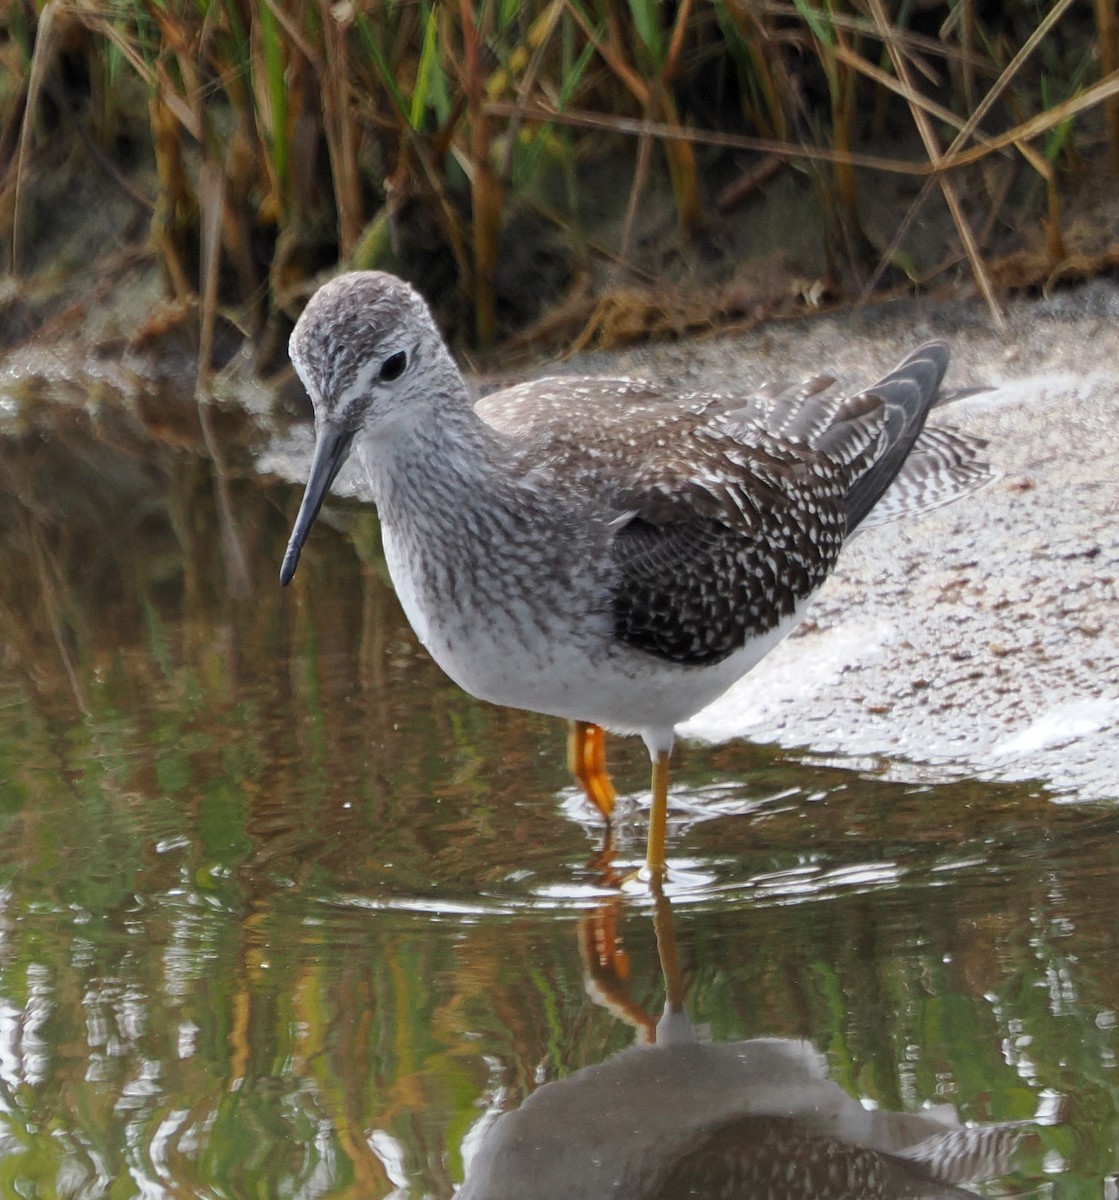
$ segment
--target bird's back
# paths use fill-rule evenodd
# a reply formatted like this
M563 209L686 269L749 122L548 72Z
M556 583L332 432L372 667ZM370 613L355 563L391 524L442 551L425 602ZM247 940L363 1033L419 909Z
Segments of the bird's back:
M773 381L739 394L712 390L673 392L646 381L620 377L554 377L531 381L487 395L475 407L484 422L515 440L527 461L548 466L575 485L614 492L646 487L665 489L702 479L702 465L728 452L739 462L753 454L763 472L773 459L791 453L807 466L819 455L842 468L848 482L845 509L849 534L865 521L869 526L948 503L990 479L991 471L977 458L985 443L947 428L924 429L929 409L960 394L940 392L949 357L947 345L934 341L909 354L897 368L869 387L853 393L840 391L833 376L817 375L796 384ZM882 512L869 516L889 490L889 503Z

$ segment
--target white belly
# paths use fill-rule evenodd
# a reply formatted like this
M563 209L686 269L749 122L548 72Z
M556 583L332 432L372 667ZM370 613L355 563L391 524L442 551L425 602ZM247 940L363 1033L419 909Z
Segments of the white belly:
M402 607L418 638L443 670L468 693L492 703L596 724L620 733L664 734L714 700L757 663L801 621L806 603L770 631L716 665L700 666L676 664L614 643L612 626L606 617L590 618L577 631L561 620L541 620L539 611L507 611L490 615L446 606L437 613L423 598L389 527L383 529L386 562Z

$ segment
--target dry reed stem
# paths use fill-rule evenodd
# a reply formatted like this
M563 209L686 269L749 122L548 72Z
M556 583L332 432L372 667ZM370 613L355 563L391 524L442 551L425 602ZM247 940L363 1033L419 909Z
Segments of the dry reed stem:
M199 352L197 370L197 384L199 389L208 388L212 371L213 339L217 312L219 271L221 258L221 244L220 231L225 198L225 176L215 163L207 160L202 163L199 171L198 190L200 210L200 228L201 254L199 289L200 303Z
M323 58L313 46L309 43L293 20L277 0L264 0L272 15L283 29L295 48L311 63L317 73L322 77L325 73Z
M104 37L113 43L134 71L153 91L158 90L163 93L163 102L189 134L199 142L203 140L203 132L198 117L178 93L161 64L153 68L143 58L137 49L116 25L97 14L85 9L74 9L74 15L78 16L90 31Z
M1105 76L1119 70L1119 10L1115 0L1095 0L1097 39L1101 73ZM1119 176L1119 96L1113 96L1104 101L1104 109L1108 140L1110 162L1112 173Z
M559 19L565 5L564 0L553 0L545 12L533 25L529 35L529 42L533 49L531 56L526 63L524 73L517 87L517 103L525 104L535 84L553 35L559 24ZM519 118L513 118L507 129L506 148L501 167L501 179L507 182L512 175L514 157L521 124ZM497 95L503 86L512 85L512 79L506 69L500 69L488 78L486 88L487 96Z
M986 268L954 186L948 176L941 174L938 181L980 290L998 329L1003 332L1006 328L1006 320L991 284ZM891 36L891 30L880 0L868 0L868 4L882 35L899 79L912 91L908 62ZM940 146L927 114L921 107L911 102L910 109L931 163L938 167L942 157Z
M894 28L899 45L908 50L922 50L939 58L967 63L992 75L997 73L989 59L955 46L941 39L901 28ZM879 38L877 27L872 20L856 15L847 15L829 10L828 20L834 29ZM770 1L756 5L759 12L790 18L799 23L803 22L802 14L794 4Z
M623 267L628 265L629 254L640 194L644 187L647 177L651 155L652 137L643 136L638 139L638 149L633 179L627 203L619 257Z
M720 192L716 200L716 207L719 212L725 214L732 211L754 192L765 186L774 175L785 165L786 159L774 153L763 158L753 168Z
M787 111L792 111L790 80L780 57L772 51L777 40L762 20L762 15L754 4L742 4L735 0L722 0L722 9L745 47L765 109L764 114L753 104L750 108L750 113L755 124L764 132L781 139L787 138L788 129ZM774 69L779 66L781 81L780 92Z
M984 146L968 151L951 152L951 145L941 159L937 170L944 171L977 162L994 152L1011 145L1015 145L1063 123L1080 111L1094 107L1107 98L1119 95L1119 71L1080 94L1046 112L1020 123L1004 134L993 136ZM860 298L860 303L866 300L886 264L886 258L895 251L928 195L935 180L935 173L930 172L930 176L913 202L880 266ZM952 146L961 140L965 130L960 131Z
M1038 136L1080 112L1093 107L1110 96L1119 95L1119 76L1118 72L1057 106L1026 121L1001 134L989 136L984 144L969 151L945 151L938 163L893 158L854 151L843 151L780 140L701 130L637 118L620 117L572 109L561 110L541 105L521 105L492 100L485 107L491 115L505 117L519 116L527 121L559 124L614 133L665 139L679 138L698 144L777 155L789 159L844 163L863 168L914 177L926 177L935 182L937 176L957 167L969 165L1024 140ZM973 131L970 117L951 144L955 145Z
M57 20L62 5L60 0L48 0L39 16L34 46L31 57L27 91L19 138L16 161L9 262L10 274L18 277L22 268L22 242L21 233L24 185L32 129L38 110L38 101L53 54Z
M697 168L693 145L686 140L672 139L665 143L665 152L668 163L676 206L678 223L685 233L693 229L700 216L702 204ZM688 19L692 8L692 0L684 0L677 13L676 22L665 59L657 79L650 92L653 116L658 115L672 125L680 125L670 84L675 75Z
M973 60L973 49L975 38L975 19L974 0L960 0L957 11L958 19L960 44L965 54L962 64L962 81L965 109L970 112L976 109L976 91L975 68Z
M831 138L833 147L839 150L850 150L855 140L855 74L836 59L835 51L842 43L843 33L835 30L835 43L827 45L817 44L817 50L828 78L832 112ZM847 162L835 162L832 170L839 201L835 208L838 229L844 240L849 263L856 268L860 258L858 243L865 237L858 215L858 182L854 167Z
M806 145L796 142L703 130L639 118L621 117L572 109L561 110L541 104L517 105L501 101L491 101L485 106L490 115L505 117L519 115L526 121L561 124L573 127L657 139L680 139L696 144L773 154L789 159L841 163L908 176L925 177L935 170L926 162L915 162L852 151L837 151L827 147Z
M500 100L490 101L485 108L492 116L519 116L524 120L644 137L685 139L698 145L723 146L731 150L748 150L806 161L850 163L853 167L932 179L957 167L966 167L1019 142L1039 136L1111 96L1119 95L1119 72L1059 104L1002 133L993 134L973 150L950 149L973 132L970 117L937 164L829 148L769 138L756 138L740 133L723 133L623 116L587 112L573 108L559 109L539 104L514 104Z
M1025 62L1074 0L1058 0L1054 7L1013 57L959 130L942 157L940 165L944 169L961 165L962 147L974 133L980 122L1012 80ZM870 280L863 290L858 303L865 303L916 217L931 193L934 179L930 178L922 186ZM1022 146L1033 133L1022 132L1030 122L1024 122L1004 135L987 138L982 146L971 152L973 156L967 161L977 161L987 154L1012 144ZM1059 124L1066 118L1062 117L1051 124ZM1048 169L1040 173L1047 177ZM1035 132L1045 132L1042 127Z
M1094 0L1103 79L1075 96L995 137L977 132L983 119L1073 1L1058 0L964 121L922 94L913 83L917 71L933 78L932 55L961 71L965 96L974 96L976 78L997 72L990 60L975 53L977 27L971 0L962 0L950 19L958 29L959 45L890 26L881 0L868 0L868 14L826 12L834 37L816 48L832 89L832 126L830 146L798 145L787 137L750 137L689 129L682 124L672 97L690 33L709 34L713 17L690 0L669 9L656 33L657 68L643 76L632 64L634 21L621 1L586 7L575 0L535 0L530 27L497 71L483 57L497 6L460 1L442 8L443 56L457 34L464 44L460 105L430 134L420 133L398 106L414 48L407 21L395 27L382 69L391 72L384 96L373 101L373 116L400 153L388 183L386 212L397 213L401 194L417 192L434 211L476 306L482 340L493 335L496 300L493 289L506 181L512 177L519 131L524 123L537 122L639 137L637 166L624 229L623 258L631 251L634 214L654 143L663 140L681 225L686 229L701 211L694 145L720 146L771 155L773 164L793 160L832 164L839 189L853 204L854 168L914 176L924 183L893 241L894 252L935 182L941 189L982 290L984 264L948 173L1014 147L1046 181L1050 199L1050 246L1060 246L1058 180L1048 159L1028 141L1098 104L1103 106L1113 164L1119 170L1119 21L1113 0ZM207 118L204 89L225 88L232 109L253 115L254 103L243 95L228 60L229 35L242 36L237 13L254 22L255 6L219 3L191 8L142 0L137 14L157 23L163 43L153 62L146 26L132 27L101 0L48 0L39 16L13 169L15 178L10 257L14 269L21 255L20 214L36 110L52 63L59 16L71 17L108 41L158 98L152 130L157 159L176 176L171 206L160 206L166 224L165 265L178 292L186 285L182 230L175 218L194 220L183 204L194 199L183 170L182 147L168 156L171 125L201 142L205 161L223 161ZM311 67L297 96L309 98L313 71L323 103L320 126L331 163L341 256L348 256L363 234L357 98L366 79L348 38L348 10L324 0L264 0L281 37L268 43L275 98L275 71L298 56ZM722 0L724 34L737 30L734 59L759 81L746 104L768 113L772 129L783 134L797 88L775 47L792 37L803 49L809 32L797 5L775 0ZM558 31L586 39L584 63L595 54L643 113L643 119L606 116L545 103L539 79ZM296 195L300 185L274 178L278 170L260 123L279 116L257 95L256 124L240 128L251 154L241 153L242 175L225 155L223 204L225 249L247 286L244 251L250 241L233 230L234 206L257 186L257 177L271 178L285 199L280 219L301 229L308 214ZM854 89L857 75L906 101L925 145L928 162L916 163L854 151ZM449 200L444 158L454 154L467 170L473 205L471 229ZM881 40L894 62L896 78L867 58L850 37ZM929 117L957 127L948 147L941 151ZM501 164L491 166L497 119L507 120ZM293 100L276 138L287 138L297 109ZM887 251L864 295L874 286L892 253ZM517 92L510 102L496 97L514 83ZM263 48L254 42L249 61L255 63ZM247 209L241 212L242 233L252 219Z
M1058 0L1054 6L1003 70L990 89L970 115L945 152L946 167L957 165L962 161L952 159L978 127L980 122L1033 52L1075 0ZM1002 144L1025 139L1033 133L1005 139ZM1000 139L994 138L988 143L989 147L997 146Z
M1119 70L1073 97L999 135L993 135L987 144L969 151L945 152L939 170L945 171L974 163L1005 147L1036 136L1064 123L1079 113L1097 106L1111 97L1119 96ZM961 135L954 139L952 146L964 135L961 129Z
M884 89L891 91L900 96L912 107L917 107L940 121L957 129L962 129L965 120L896 77L876 66L863 56L840 43L834 49L836 57ZM991 139L979 132L976 139L982 144L989 146Z
M149 95L149 124L152 134L152 146L159 186L156 207L152 223L152 234L169 277L173 293L177 299L184 300L193 293L182 246L180 218L196 206L196 200L187 180L177 118L165 101L162 93L156 89Z
M469 119L467 163L472 205L472 269L469 276L473 285L476 336L483 347L491 344L496 332L496 296L495 277L499 253L500 222L504 196L502 187L489 162L490 138L490 119L485 106L487 71L483 63L486 30L478 27L470 0L460 0L460 25L463 41L461 76ZM483 6L478 18L484 20L489 14L489 6Z
M590 43L613 74L631 94L642 109L646 121L682 130L667 81L676 68L676 57L680 51L692 0L685 0L678 11L669 50L655 77L646 81L628 63L621 28L614 9L610 8L607 21L608 37L605 43L588 24L576 6L569 4L568 8ZM693 149L688 138L669 137L663 139L680 226L686 231L693 227L701 211L701 200ZM626 219L626 232L623 237L623 248L628 247L628 235L635 212L635 199L639 180L643 182L645 170L641 164L641 149Z
M674 79L681 54L688 23L693 6L693 0L683 0L677 12L675 24L661 73L661 80L667 86L671 84Z
M337 214L340 258L348 260L362 232L362 192L357 160L357 139L350 96L351 89L347 29L335 15L335 6L325 0L318 0L325 45L326 70L319 78L323 110L323 125L335 194Z

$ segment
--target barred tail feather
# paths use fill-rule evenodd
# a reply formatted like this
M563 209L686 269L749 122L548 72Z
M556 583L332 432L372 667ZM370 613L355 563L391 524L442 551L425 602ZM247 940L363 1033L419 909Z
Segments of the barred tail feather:
M943 1184L954 1186L992 1179L1008 1173L1012 1168L1014 1156L1024 1136L1024 1126L1009 1123L1000 1125L960 1127L932 1137L916 1145L898 1152L898 1156L923 1167L932 1178Z
M946 427L926 428L921 433L895 479L862 522L860 529L884 525L900 518L924 513L949 504L985 486L997 478L997 472L979 457L987 444L985 440Z

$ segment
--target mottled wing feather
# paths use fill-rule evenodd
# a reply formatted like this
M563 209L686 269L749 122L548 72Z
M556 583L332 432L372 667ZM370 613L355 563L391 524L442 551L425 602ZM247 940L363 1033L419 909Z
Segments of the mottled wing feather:
M714 1124L707 1122L681 1141L664 1163L654 1163L655 1174L640 1191L653 1200L663 1200L686 1195L712 1197L749 1197L753 1200L788 1200L792 1197L812 1197L818 1200L882 1200L904 1196L932 1200L969 1200L975 1194L927 1176L925 1165L882 1150L844 1141L819 1127L824 1123L766 1114L744 1114Z
M647 381L625 378L562 376L529 381L485 395L475 405L475 411L490 426L514 438L576 444L592 439L604 443L615 438L618 429L647 428L665 419L677 420L682 414L701 415L720 399L712 393L697 393L666 396L663 390Z
M851 527L878 498L897 470L915 438L947 364L947 351L938 344L919 350L872 389L849 396L834 393L830 377L818 376L797 386L775 385L759 389L745 404L722 408L694 433L693 446L716 441L732 469L697 474L674 515L648 509L639 493L627 499L636 516L619 530L614 548L620 579L615 598L615 632L619 639L665 659L699 665L717 662L786 619L827 578ZM713 504L698 502L697 491L714 500ZM890 476L878 465L891 459Z
M821 418L802 414L807 400L824 395L834 381L820 377L799 385L771 384L744 398L708 393L668 396L649 385L629 380L556 379L510 389L481 400L476 409L490 425L523 441L525 467L544 464L574 492L593 488L603 512L618 514L613 543L615 634L621 642L664 659L696 665L718 662L784 620L817 587L834 564L844 538L846 481L840 470L802 444ZM838 396L825 400L829 413L841 403ZM602 402L588 417L586 400Z
M748 465L743 451L724 475L712 469L703 480L669 497L655 488L628 497L634 515L618 530L613 549L617 577L614 598L615 633L619 640L663 659L693 665L717 663L787 618L820 584L835 564L845 536L844 479L821 459L814 472L799 461L754 449Z
M727 428L745 428L752 424L773 438L796 443L810 443L815 436L830 423L843 397L833 390L835 379L821 374L796 384L767 384L758 389L747 405L728 412L725 419Z
M973 487L986 470L974 461L977 442L943 431L921 431L948 363L947 347L933 342L916 351L870 389L844 396L825 375L798 384L770 383L739 397L713 393L672 393L640 380L565 378L539 380L487 396L476 407L483 420L518 443L526 474L537 469L583 498L613 526L614 622L617 639L663 659L697 665L716 663L787 618L833 568L845 538L876 506L900 472L900 482L884 501L883 519L947 502L949 490Z

